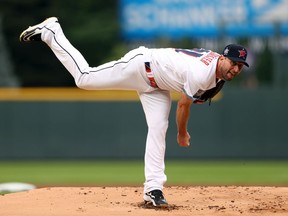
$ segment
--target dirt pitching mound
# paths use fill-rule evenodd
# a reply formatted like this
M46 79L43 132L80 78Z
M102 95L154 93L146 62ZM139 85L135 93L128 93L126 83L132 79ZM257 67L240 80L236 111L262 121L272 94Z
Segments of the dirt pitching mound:
M121 216L142 216L147 215L151 216L155 215L160 216L179 216L187 215L208 216L212 215L219 216L249 215L258 216L269 216L288 215L288 187L240 187L236 186L220 187L210 187L167 187L164 191L165 196L169 203L169 207L159 209L155 208L150 205L145 205L142 198L142 188L136 187L56 187L37 189L31 191L8 194L0 196L0 215L7 216L79 216L93 216L97 215L110 216L114 215Z

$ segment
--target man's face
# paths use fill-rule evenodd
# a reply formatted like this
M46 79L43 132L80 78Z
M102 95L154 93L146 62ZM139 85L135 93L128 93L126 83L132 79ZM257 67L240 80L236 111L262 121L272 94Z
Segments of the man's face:
M233 61L226 57L223 57L223 61L220 63L222 63L219 68L218 74L218 78L222 79L226 81L230 81L231 80L238 75L239 75L244 65L243 63L239 62L237 62Z

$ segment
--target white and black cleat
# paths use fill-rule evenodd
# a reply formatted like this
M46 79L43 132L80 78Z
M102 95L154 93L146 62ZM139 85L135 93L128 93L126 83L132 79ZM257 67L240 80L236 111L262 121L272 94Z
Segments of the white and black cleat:
M54 22L58 22L58 19L55 17L51 17L49 18L48 18L42 22L36 25L32 26L31 26L25 30L20 34L19 40L22 42L39 41L41 41L41 34L43 29L49 24Z
M144 194L144 200L145 204L152 203L153 205L153 206L157 207L161 207L165 208L168 207L168 203L164 197L162 191L160 190L154 190Z

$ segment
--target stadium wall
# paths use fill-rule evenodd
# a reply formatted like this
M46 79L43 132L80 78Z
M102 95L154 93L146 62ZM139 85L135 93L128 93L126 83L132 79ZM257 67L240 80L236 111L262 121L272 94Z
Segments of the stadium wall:
M113 101L107 100L58 100L20 99L10 100L6 98L0 101L0 159L99 159L143 159L147 129L144 115L140 102L135 98L131 100L117 100ZM288 107L287 90L262 88L256 90L246 89L235 89L227 87L224 91L220 102L214 101L209 107L208 103L200 105L192 105L189 126L191 137L191 145L188 149L179 147L176 141L176 125L175 121L176 101L173 101L170 117L170 125L167 135L166 158L187 158L191 159L212 158L224 158L288 159L287 113Z

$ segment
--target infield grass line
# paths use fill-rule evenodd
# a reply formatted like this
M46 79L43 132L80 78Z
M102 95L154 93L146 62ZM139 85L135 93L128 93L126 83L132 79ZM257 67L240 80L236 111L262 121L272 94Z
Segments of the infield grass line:
M38 185L50 185L54 186L61 185L65 185L69 186L74 185L129 185L142 186L144 179L144 162L139 160L117 161L88 161L84 160L66 161L39 161L0 161L0 183L9 182L23 182ZM167 184L172 185L258 185L277 186L288 185L288 161L214 161L166 160L166 173L168 177Z

